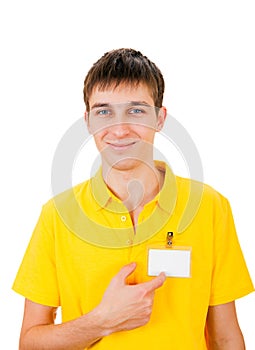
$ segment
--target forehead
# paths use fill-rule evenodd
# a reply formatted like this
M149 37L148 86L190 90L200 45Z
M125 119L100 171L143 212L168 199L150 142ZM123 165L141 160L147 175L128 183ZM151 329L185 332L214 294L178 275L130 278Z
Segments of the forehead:
M154 105L154 101L152 97L152 93L146 84L140 83L136 85L132 84L124 84L124 83L117 86L110 86L103 89L100 89L97 87L94 88L91 94L89 101L90 108L93 108L93 105L98 104L121 104L128 103L132 101L142 101L152 106Z

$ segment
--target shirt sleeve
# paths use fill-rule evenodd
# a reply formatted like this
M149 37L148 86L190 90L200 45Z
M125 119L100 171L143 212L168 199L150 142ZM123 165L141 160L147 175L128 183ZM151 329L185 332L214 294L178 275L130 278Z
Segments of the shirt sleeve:
M26 251L22 262L13 285L13 290L30 300L39 304L58 307L60 303L59 298L58 282L57 278L55 252L54 235L53 226L50 221L49 206L45 205L42 210L41 214L37 223Z
M237 236L231 209L228 200L221 196L220 211L215 224L214 247L214 259L212 275L212 283L211 290L210 305L217 305L227 303L244 296L255 290L249 274Z

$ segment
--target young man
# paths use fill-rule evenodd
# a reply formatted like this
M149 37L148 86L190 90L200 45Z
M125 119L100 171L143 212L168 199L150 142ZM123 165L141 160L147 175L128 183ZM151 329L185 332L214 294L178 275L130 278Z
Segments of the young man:
M167 110L162 105L164 86L162 74L154 64L139 52L131 49L120 49L107 53L95 63L88 73L84 83L84 98L86 106L85 120L101 155L102 165L97 174L87 181L55 197L45 204L13 286L14 290L26 297L20 341L20 350L52 350L115 349L232 350L245 350L244 341L237 320L234 300L249 293L254 289L239 246L228 201L211 187L173 175L166 163L153 161L153 145L155 133L163 128ZM182 233L178 234L178 225L190 198L200 195L195 215ZM62 324L54 324L55 311L60 306L62 310ZM153 258L154 251L159 255Z

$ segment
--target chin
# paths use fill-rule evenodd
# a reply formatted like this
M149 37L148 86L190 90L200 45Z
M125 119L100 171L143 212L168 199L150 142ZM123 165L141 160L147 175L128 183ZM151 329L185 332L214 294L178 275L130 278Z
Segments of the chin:
M132 169L136 168L144 162L141 160L136 159L132 158L126 158L124 159L117 160L111 161L109 163L109 159L107 162L108 166L110 169L114 169L122 171L132 170Z

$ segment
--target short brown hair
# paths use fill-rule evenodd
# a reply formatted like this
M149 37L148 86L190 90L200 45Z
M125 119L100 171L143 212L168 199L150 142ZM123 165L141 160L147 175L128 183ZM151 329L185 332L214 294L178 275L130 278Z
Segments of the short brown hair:
M162 106L164 90L164 81L162 73L156 65L140 52L133 49L122 48L105 53L90 69L85 79L83 92L84 96L84 101L88 112L90 110L89 99L95 86L101 90L111 86L117 87L121 83L136 84L145 83L151 91L155 106L160 108Z

